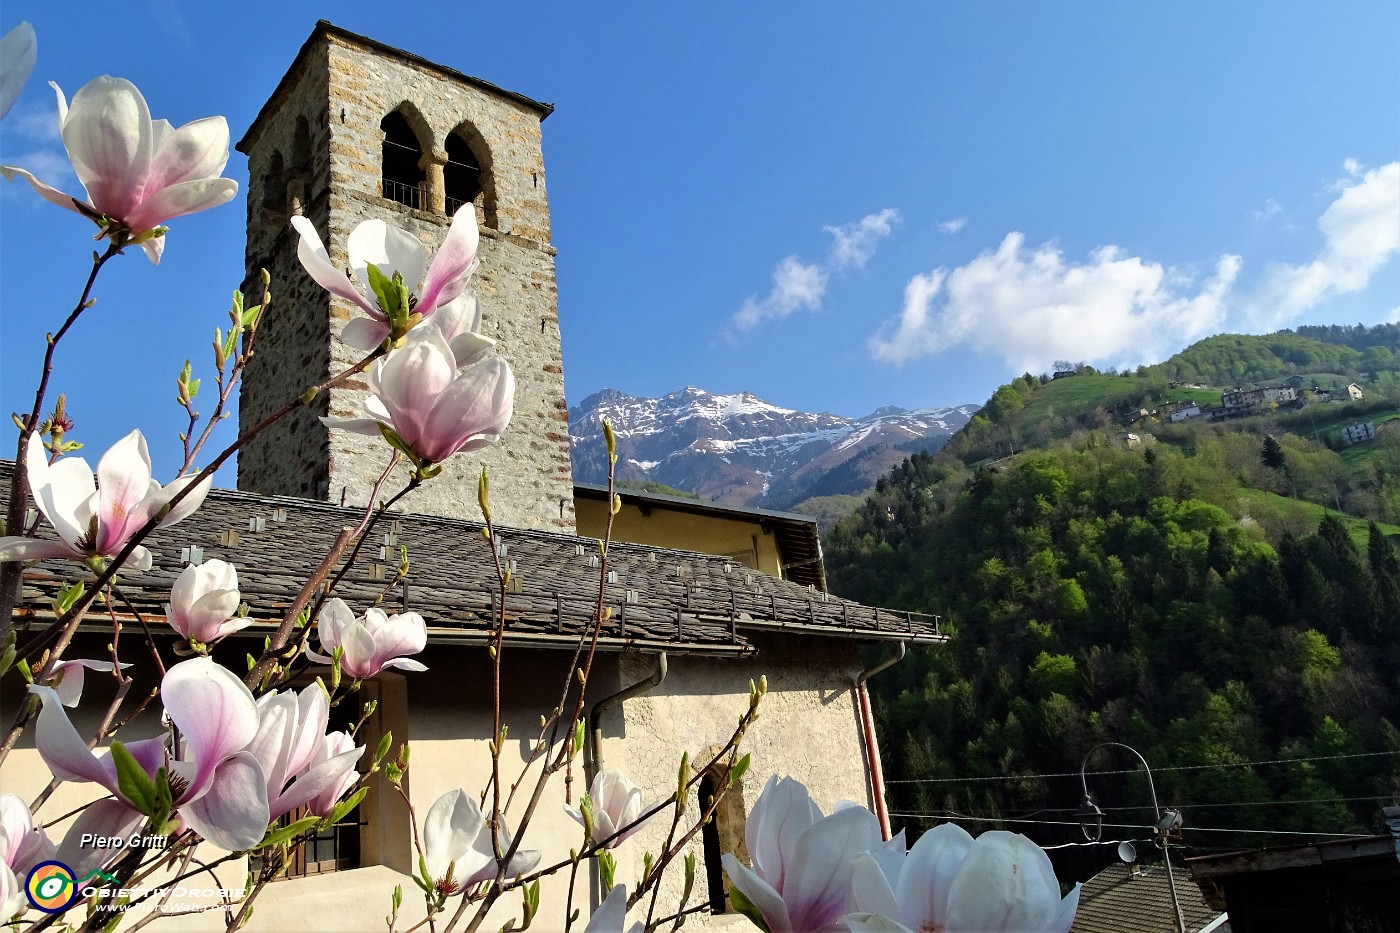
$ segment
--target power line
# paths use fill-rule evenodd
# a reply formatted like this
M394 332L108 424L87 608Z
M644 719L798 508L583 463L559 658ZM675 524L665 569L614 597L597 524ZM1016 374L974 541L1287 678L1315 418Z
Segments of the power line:
M1387 801L1396 799L1395 794L1375 796L1317 798L1299 799L1230 802L1231 801L1181 803L1173 801L1167 801L1171 806L1182 809L1252 807L1259 806L1346 802L1366 802ZM1078 807L1062 807L1060 808L1042 808L1026 813L1020 814L1017 818L1025 819L1044 813L1078 813ZM1153 810L1152 804L1129 805L1101 807L1104 812L1140 810ZM960 812L995 815L1002 813L999 809L978 808Z
M1077 827L1083 825L1078 822L1019 819L1001 819L989 817L976 817L954 814L930 812L893 812L889 815L910 818L925 818L930 817L947 820L961 820L978 822L1068 826ZM1201 827L1192 826L1185 828L1191 832L1202 832L1320 837L1344 839L1349 838L1370 838L1369 834L1349 833L1330 833L1307 831L1269 830L1236 828ZM1100 824L1105 828L1116 828L1151 831L1153 827L1134 824L1116 824L1106 823Z
M1258 760L1231 763L1154 767L1151 773L1204 770L1326 761L1400 755L1400 750L1323 756ZM887 780L885 784L966 783L996 781L1023 781L1033 779L1080 777L1081 771L1056 773L1033 773L1014 775L942 778L898 779ZM1086 772L1095 776L1146 773L1140 768L1115 770L1097 770Z

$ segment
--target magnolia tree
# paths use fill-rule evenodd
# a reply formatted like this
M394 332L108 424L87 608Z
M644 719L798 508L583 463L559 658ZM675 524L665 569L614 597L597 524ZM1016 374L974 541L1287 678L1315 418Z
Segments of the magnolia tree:
M0 794L0 922L17 928L132 929L187 914L167 907L174 881L217 877L218 866L246 858L247 884L208 903L231 931L249 924L256 901L314 836L350 814L379 780L398 790L411 812L418 898L406 900L402 884L385 893L388 931L479 929L491 908L513 912L504 929L538 926L568 930L578 921L579 873L593 861L605 896L582 930L675 929L703 907L689 905L697 871L691 841L750 762L740 749L767 687L755 683L729 742L698 769L682 754L674 792L651 801L624 774L603 770L568 813L582 826L575 848L549 853L528 844L546 786L562 772L569 781L584 742L583 713L604 610L600 601L518 776L505 775L500 705L509 574L497 560L498 599L490 645L496 699L487 786L449 791L419 814L403 787L410 749L387 734L370 750L360 738L373 704L346 730L330 730L331 711L384 670L423 672L427 631L422 616L345 603L335 592L375 522L405 494L439 475L447 458L496 442L511 420L515 377L480 329L480 314L470 287L479 236L472 210L458 211L432 259L416 237L379 219L362 223L348 238L349 270L336 267L311 223L293 217L300 261L314 281L360 310L341 337L364 355L355 365L296 396L199 467L213 424L223 417L272 305L267 274L255 306L236 294L227 327L214 340L215 407L205 420L193 408L200 384L188 362L177 378L179 401L189 415L180 474L164 485L154 480L146 439L135 429L101 455L95 472L80 455L63 394L49 407L50 379L63 338L85 315L103 267L135 246L159 263L170 220L231 201L238 185L221 176L228 157L228 128L221 116L176 127L151 117L144 97L128 81L103 75L67 99L55 85L60 133L83 191L62 193L21 167L0 166L6 179L23 179L43 198L92 221L104 243L71 310L46 343L32 405L21 415L0 560L0 677L23 697L0 745L0 770L26 732L53 779L34 800ZM755 803L745 829L752 866L725 855L733 905L765 930L1067 930L1078 891L1063 900L1046 853L1019 835L989 831L975 840L953 825L936 827L906 851L903 834L884 841L874 815L853 804L824 816L797 780L773 778ZM171 587L164 620L174 632L162 647L122 591L123 581L152 567L146 537L198 510L216 472L243 444L332 386L368 369L369 392L361 418L324 419L330 427L384 438L385 468L356 527L344 530L242 671L220 665L211 650L253 624L234 565L217 559L184 568ZM74 570L45 625L14 626L24 564L40 560L69 560ZM0 41L0 117L9 109L35 62L34 30L23 23ZM649 820L669 823L663 849L643 855L640 878L619 880L613 852ZM81 733L69 716L93 676L113 679L116 693L94 733ZM106 607L113 622L107 658L68 658L78 627ZM71 813L43 813L54 790L64 782L94 784L95 800ZM132 666L159 673L159 689L139 702L128 703ZM563 903L540 905L540 879L558 872L569 880ZM120 640L117 606L148 631L138 650ZM691 802L700 774L726 777L703 809ZM670 869L684 873L679 902L661 903L659 881ZM495 535L485 472L478 490L487 539ZM161 729L149 739L123 737L127 722L156 722ZM388 488L399 464L408 466L402 489ZM610 462L617 458L611 428L605 425ZM115 850L91 840L125 839ZM28 520L31 498L43 520ZM599 574L607 574L607 534Z

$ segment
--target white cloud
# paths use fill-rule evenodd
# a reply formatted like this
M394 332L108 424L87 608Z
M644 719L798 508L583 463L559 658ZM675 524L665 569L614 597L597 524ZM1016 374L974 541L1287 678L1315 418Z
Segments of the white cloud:
M880 240L888 236L899 219L899 210L890 208L841 226L827 226L822 229L834 237L825 263L803 263L795 254L784 258L773 271L773 286L766 296L750 296L731 318L727 332L730 337L750 330L765 320L785 317L798 310L814 311L821 305L831 274L851 267L862 268L873 255Z
M851 267L863 268L874 253L878 242L891 233L895 222L899 219L898 209L889 208L867 216L855 222L841 226L827 226L822 229L833 236L833 242L830 250L829 267L836 269Z
M1364 290L1377 270L1400 250L1400 161L1364 172L1354 160L1348 159L1344 167L1350 179L1339 186L1340 193L1317 221L1324 238L1324 247L1313 261L1302 265L1276 263L1268 266L1262 282L1244 303L1244 311L1252 327L1270 329L1287 325L1331 297Z
M45 107L31 104L16 109L6 117L3 137L5 145L1 163L24 168L46 183L65 191L81 193L59 133L55 106L51 103ZM16 181L13 185L0 184L0 195L7 198L18 197L37 205L43 203L26 182ZM18 152L11 152L16 145L23 147Z
M1270 219L1282 213L1282 204L1273 198L1267 198L1262 208L1250 211L1250 217L1257 222L1262 222Z
M874 357L897 365L960 345L1001 357L1012 370L1041 370L1056 358L1105 362L1116 367L1158 361L1180 346L1217 331L1225 317L1225 301L1242 264L1238 256L1222 255L1211 277L1193 290L1195 279L1109 246L1092 252L1085 263L1071 263L1054 243L1026 249L1022 233L1010 233L998 247L951 271L939 269L908 281L901 316L869 340Z
M962 216L938 223L939 230L947 234L955 234L961 231L969 220L966 216Z
M1400 323L1400 306L1396 306L1389 314L1386 319L1388 323Z
M733 317L731 323L733 329L741 332L749 330L764 320L784 317L799 309L814 310L820 305L825 293L828 277L826 269L819 265L804 264L795 256L787 256L775 269L773 275L773 287L764 298L750 297Z

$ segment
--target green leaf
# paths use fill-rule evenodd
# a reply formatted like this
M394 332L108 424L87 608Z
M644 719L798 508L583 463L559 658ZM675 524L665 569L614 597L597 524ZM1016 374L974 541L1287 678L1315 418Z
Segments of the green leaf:
M728 779L727 786L732 788L743 776L749 768L751 761L751 755L746 753L739 759L731 770Z
M521 930L527 929L538 912L539 906L540 883L538 879L523 887L523 916Z
M339 822L357 806L364 799L368 792L368 787L362 787L349 797L337 803L330 815L326 818L328 825L333 825Z
M320 818L313 816L298 820L286 826L277 828L265 836L254 848L260 849L284 844L303 832L311 830L320 822Z
M240 321L241 325L245 328L252 327L258 319L263 306L257 305L246 310L241 314Z
M683 910L691 895L696 877L697 861L695 852L690 852L685 855L683 863L684 867L684 885L680 905Z
M746 917L765 933L769 933L769 928L762 914L754 904L746 898L737 886L732 886L729 891L729 897L732 905L736 911Z
M585 794L580 798L579 809L583 821L584 839L585 845L594 838L595 825L594 805L590 795Z
M159 797L155 784L120 741L114 741L111 745L111 757L116 769L118 787L122 795L138 811L149 816L155 814Z
M575 725L571 755L571 757L576 757L583 747L585 736L585 724L581 719Z
M400 293L403 288L372 263L366 263L366 271L370 286L375 295L381 310L392 324L396 318L407 318L406 300L401 303Z
M686 811L688 803L688 788L690 773L690 762L688 750L683 753L678 771L676 797L678 815L683 815Z
M616 864L615 858L609 850L602 850L597 857L602 885L602 890L611 891L615 884Z
M381 739L377 747L374 759L374 766L380 765L391 749L393 736L392 731L388 731Z
M54 603L56 614L63 614L69 611L85 593L85 585L81 582L76 582L61 588Z

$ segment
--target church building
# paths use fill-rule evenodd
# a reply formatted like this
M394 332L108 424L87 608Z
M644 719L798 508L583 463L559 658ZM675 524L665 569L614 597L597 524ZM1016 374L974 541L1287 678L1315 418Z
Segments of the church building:
M420 820L437 796L461 786L475 796L490 775L491 661L485 649L498 608L496 555L515 569L506 602L503 714L511 732L502 767L510 780L524 767L540 715L557 703L575 643L592 627L601 579L597 540L607 492L573 483L560 328L587 325L560 317L541 130L553 107L320 21L239 143L249 165L245 291L255 297L260 269L271 272L274 295L243 384L239 413L244 428L358 358L337 339L353 309L312 282L297 260L293 215L311 219L337 266L346 266L345 238L362 220L380 219L408 230L434 250L456 211L474 211L482 235L473 282L483 312L482 329L514 369L518 386L512 423L497 445L449 459L446 472L403 501L392 519L383 521L337 593L360 613L386 592L387 609L422 613L430 631L424 673L378 675L360 695L377 703L362 736L371 750L387 732L413 747L405 788ZM693 846L703 866L692 901L720 914L730 910L718 864L723 851L744 858L744 817L770 774L797 776L826 811L850 799L884 814L879 755L863 679L876 667L903 656L904 645L944 643L936 617L865 606L827 594L815 524L803 516L717 507L626 492L602 587L607 609L588 697L591 734L585 766L622 770L656 802L671 794L683 752L699 767L726 741L747 704L749 682L765 675L770 690L744 744L753 764ZM217 557L236 565L244 598L262 623L242 632L262 639L343 526L357 524L389 452L380 440L327 429L317 415L353 415L368 392L362 379L328 391L239 453L238 490L214 491L194 517L153 535L154 568L124 584L128 600L150 621L162 619L171 583L184 565ZM259 898L251 929L382 931L392 889L404 885L406 927L420 915L408 807L384 782L377 782L365 802ZM564 814L566 787L559 780L551 786L528 838L551 861L579 846L580 828ZM661 851L670 821L655 820L617 850L619 881L640 876L643 851ZM42 620L64 567L44 563L25 572L25 611ZM567 891L566 871L543 880L540 925L552 929ZM490 543L482 536L475 480L488 467L497 533ZM31 746L19 752L15 777L39 790L48 776ZM58 813L92 798L92 785L63 785L55 796ZM662 905L679 901L681 874L675 870L661 893ZM222 929L218 911L190 919L190 929ZM511 898L487 922L493 930L519 911ZM94 656L111 632L105 617L93 623ZM407 579L391 588L403 547L410 557ZM232 638L230 665L253 643ZM591 899L581 886L574 903L587 915ZM576 774L570 794L576 803L586 776ZM244 877L236 862L224 880ZM691 925L725 922L701 915Z

